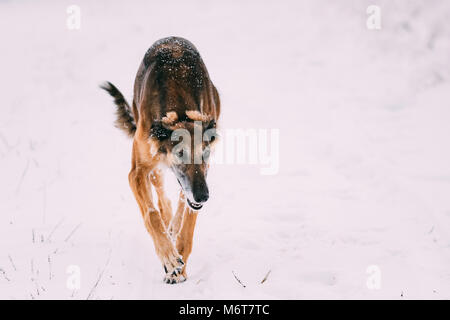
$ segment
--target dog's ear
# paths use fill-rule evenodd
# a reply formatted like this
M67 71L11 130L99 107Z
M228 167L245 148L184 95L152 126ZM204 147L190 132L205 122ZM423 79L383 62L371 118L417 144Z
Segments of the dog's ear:
M152 124L150 131L150 137L152 137L160 141L166 140L166 139L170 138L171 134L172 134L172 130L168 129L161 121L157 121Z

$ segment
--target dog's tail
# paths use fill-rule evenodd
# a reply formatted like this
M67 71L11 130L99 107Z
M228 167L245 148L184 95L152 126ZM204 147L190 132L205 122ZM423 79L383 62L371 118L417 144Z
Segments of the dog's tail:
M99 86L108 92L114 99L115 105L116 103L117 108L116 112L117 118L115 122L115 126L123 131L132 138L133 138L136 131L136 123L134 118L133 113L129 105L122 94L111 82L106 82Z

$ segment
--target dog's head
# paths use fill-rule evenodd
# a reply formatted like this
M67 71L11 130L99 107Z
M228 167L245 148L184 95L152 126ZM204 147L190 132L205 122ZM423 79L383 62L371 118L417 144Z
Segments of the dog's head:
M183 190L188 204L194 210L200 210L209 197L209 191L206 180L209 164L209 159L212 148L217 139L216 128L216 123L211 117L204 115L197 111L187 111L180 120L176 112L168 112L166 116L159 121L155 121L152 125L150 134L150 138L158 144L159 150L164 156L166 164L171 168Z

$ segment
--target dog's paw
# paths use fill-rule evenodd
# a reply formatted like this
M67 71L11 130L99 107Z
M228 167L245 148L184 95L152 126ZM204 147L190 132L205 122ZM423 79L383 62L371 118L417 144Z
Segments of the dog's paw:
M164 270L167 275L173 276L177 276L181 274L184 266L185 264L182 258L175 249L171 254L167 255L163 258L163 264Z
M174 284L181 283L185 281L186 281L186 277L182 274L175 271L174 271L170 274L166 274L163 281L167 284Z

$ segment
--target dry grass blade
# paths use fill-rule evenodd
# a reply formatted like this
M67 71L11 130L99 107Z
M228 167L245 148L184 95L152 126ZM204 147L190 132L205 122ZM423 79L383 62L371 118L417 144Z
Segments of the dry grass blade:
M267 279L271 272L271 270L268 271L268 272L262 280L260 284L263 284Z
M234 272L233 270L232 272L235 278L238 282L239 284L245 288L246 288L246 284L245 286L242 281L238 278Z

